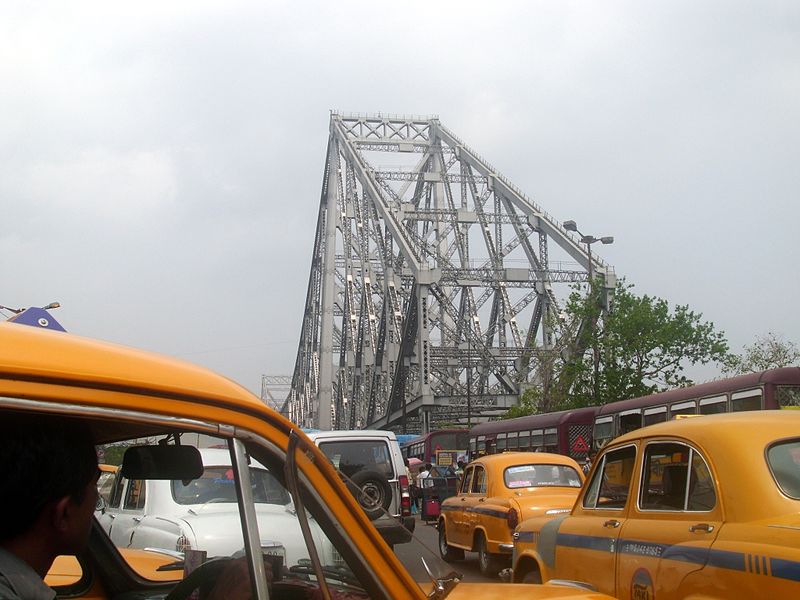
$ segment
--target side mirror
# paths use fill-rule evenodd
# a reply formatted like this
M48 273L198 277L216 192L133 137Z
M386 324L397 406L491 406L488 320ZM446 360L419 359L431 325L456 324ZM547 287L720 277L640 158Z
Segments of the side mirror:
M104 514L108 505L106 501L103 497L98 495L98 498L96 504L95 511Z
M177 445L132 446L125 451L121 469L121 475L129 479L176 480L189 481L201 477L203 473L202 459L199 450L193 446Z

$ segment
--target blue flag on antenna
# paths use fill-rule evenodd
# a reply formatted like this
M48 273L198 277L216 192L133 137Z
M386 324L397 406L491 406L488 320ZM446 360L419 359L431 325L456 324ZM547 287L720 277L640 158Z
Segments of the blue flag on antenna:
M52 330L62 331L66 331L57 320L44 309L36 307L31 307L8 319L8 321Z

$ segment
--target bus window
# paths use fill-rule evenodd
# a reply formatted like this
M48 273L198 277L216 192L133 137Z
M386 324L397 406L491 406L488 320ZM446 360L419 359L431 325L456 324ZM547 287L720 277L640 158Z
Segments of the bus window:
M472 457L476 456L477 447L477 443L475 438L470 438L469 445L469 453L470 457Z
M746 391L733 393L731 399L731 410L736 412L743 411L760 410L762 407L762 397L760 388Z
M531 449L531 431L523 431L519 433L519 437L518 446L520 451L527 451Z
M659 407L648 408L644 410L643 424L646 426L666 421L666 416L667 410L666 406L661 406Z
M704 398L699 401L699 414L707 415L727 412L727 397L723 395L709 398Z
M670 417L673 418L677 415L692 414L696 414L697 410L695 400L672 404L670 408Z
M508 435L507 447L509 451L510 450L516 451L518 448L518 432L509 432Z
M800 408L800 386L777 386L775 390L775 399L779 407L784 408Z
M496 449L498 453L505 451L507 447L507 438L506 440L507 433L498 433L496 440Z
M545 451L549 452L558 453L558 436L556 428L549 428L544 430L544 443Z
M531 443L531 449L535 450L539 449L543 447L543 430L536 430L532 432Z
M614 428L613 415L596 418L593 430L593 443L596 451L598 450L614 437Z
M641 409L633 409L635 410L624 411L619 414L619 435L622 435L628 432L633 431L642 427L642 418Z

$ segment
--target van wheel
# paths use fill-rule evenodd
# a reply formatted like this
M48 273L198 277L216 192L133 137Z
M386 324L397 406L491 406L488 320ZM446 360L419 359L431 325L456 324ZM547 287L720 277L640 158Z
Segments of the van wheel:
M392 499L391 487L385 477L375 471L365 470L357 472L347 483L350 490L370 520L374 520L386 514L390 506Z
M442 519L439 524L439 550L441 558L445 561L449 563L462 560L464 559L464 553L463 549L453 547L447 544L445 523Z
M481 531L478 535L477 545L479 565L481 574L487 577L496 577L502 567L501 561L497 555L488 552L486 539L484 534Z

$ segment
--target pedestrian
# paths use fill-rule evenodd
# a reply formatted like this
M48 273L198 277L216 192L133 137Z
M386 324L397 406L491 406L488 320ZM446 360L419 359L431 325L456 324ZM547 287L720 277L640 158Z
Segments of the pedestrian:
M416 515L417 511L417 489L416 482L411 471L408 459L405 457L404 461L406 476L409 483L409 493L411 501L411 513Z

